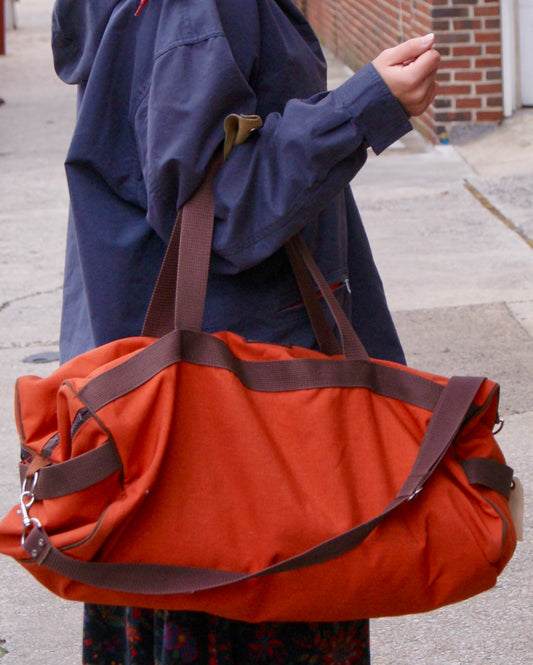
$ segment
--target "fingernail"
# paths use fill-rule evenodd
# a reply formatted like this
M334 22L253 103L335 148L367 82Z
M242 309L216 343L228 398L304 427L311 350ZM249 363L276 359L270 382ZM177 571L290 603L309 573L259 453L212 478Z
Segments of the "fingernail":
M422 37L425 43L429 43L433 40L435 36L434 33L430 33Z

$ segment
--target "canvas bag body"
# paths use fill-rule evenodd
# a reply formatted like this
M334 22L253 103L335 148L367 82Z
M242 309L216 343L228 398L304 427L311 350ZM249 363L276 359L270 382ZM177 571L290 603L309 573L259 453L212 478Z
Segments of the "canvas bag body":
M24 423L24 448L39 453L59 431L59 442L50 455L56 466L110 442L120 462L110 476L74 494L36 502L30 509L59 549L71 557L87 561L152 563L254 572L302 552L379 514L392 500L410 471L432 411L358 387L322 388L275 392L247 389L231 370L184 361L176 362L143 384L91 414L79 394L93 375L76 377L76 370L87 370L97 355L97 375L122 362L146 350L149 340L141 338L114 343L65 364L59 377L19 379L17 399L20 423ZM476 399L478 408L419 495L399 508L354 550L327 563L195 594L156 595L113 592L72 581L31 562L20 544L21 520L15 508L1 524L2 550L19 560L46 586L63 597L92 602L199 610L242 620L326 621L426 611L468 597L491 587L514 550L514 533L507 500L496 491L471 485L459 460L483 456L503 463L503 457L491 433L497 406L497 386L486 380ZM246 342L231 332L213 336L238 359L256 363L283 364L301 358L337 363L350 363L312 351ZM46 404L56 391L58 427L44 433L41 423L31 424L36 404ZM393 364L371 361L372 369L411 374L439 387L448 380L414 372ZM183 346L213 342L208 334L184 334ZM106 354L110 365L99 366Z
M211 335L200 332L198 323L163 334L117 341L71 360L47 378L23 377L17 383L15 412L22 446L23 499L0 524L0 550L21 562L38 580L59 596L80 601L159 608L197 610L244 621L328 621L428 611L489 589L514 552L516 536L508 505L511 474L492 433L497 416L498 386L489 380L480 380L447 445L419 480L414 476L429 426L451 381L351 352L343 355L250 342L228 332ZM468 462L479 460L504 480L495 486L472 471ZM359 525L373 524L360 538ZM297 558L297 562L283 568L282 562ZM326 545L341 538L342 547ZM392 505L391 513L374 523Z

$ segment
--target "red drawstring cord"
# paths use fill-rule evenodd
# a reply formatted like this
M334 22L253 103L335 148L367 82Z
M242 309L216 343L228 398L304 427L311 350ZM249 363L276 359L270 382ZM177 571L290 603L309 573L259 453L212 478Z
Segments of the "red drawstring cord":
M147 0L140 0L139 4L135 13L134 16L138 16L141 10L145 4L146 4Z

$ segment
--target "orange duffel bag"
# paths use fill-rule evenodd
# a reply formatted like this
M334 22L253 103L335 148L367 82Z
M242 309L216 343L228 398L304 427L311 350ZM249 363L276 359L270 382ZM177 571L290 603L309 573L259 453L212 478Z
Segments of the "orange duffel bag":
M299 236L286 246L322 351L249 342L232 333L200 333L208 267L213 214L212 173L180 215L152 302L143 337L119 340L77 357L45 378L20 377L16 391L16 416L22 447L20 502L0 524L0 551L15 558L46 587L64 598L97 603L202 611L239 620L327 621L422 612L467 598L492 587L515 549L516 537L508 503L513 477L492 434L497 418L498 386L487 379L460 377L449 379L369 358ZM339 329L343 355L315 294L321 290ZM172 330L164 335L167 298L176 300Z

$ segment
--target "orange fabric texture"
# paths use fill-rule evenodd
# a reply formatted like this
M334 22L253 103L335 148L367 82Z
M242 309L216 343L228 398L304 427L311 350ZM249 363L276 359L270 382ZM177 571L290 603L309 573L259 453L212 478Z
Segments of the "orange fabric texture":
M86 417L75 432L72 425L87 406L79 396L88 381L151 346L153 338L133 338L115 342L73 359L47 378L25 377L18 380L16 403L17 423L27 465L59 433L59 442L51 452L52 467L112 441L122 468L95 485L69 495L35 501L28 512L44 526L55 546L74 559L90 561L167 564L252 572L290 557L380 514L407 478L432 414L431 410L360 387L328 387L287 390L259 390L246 387L236 373L207 363L176 361L140 385ZM16 506L0 524L0 551L17 559L44 585L64 598L89 602L204 611L238 620L330 621L428 611L489 589L512 555L516 541L507 499L496 491L470 485L459 461L473 456L505 461L492 433L497 409L496 385L486 379L475 400L478 407L420 493L389 516L354 550L325 563L193 594L155 595L115 592L78 583L31 562L19 543L23 529ZM270 365L264 371L276 372L276 365L299 358L341 363L346 361L309 350L246 342L230 332L215 335L236 358ZM448 379L373 360L375 368L388 367L445 386Z

